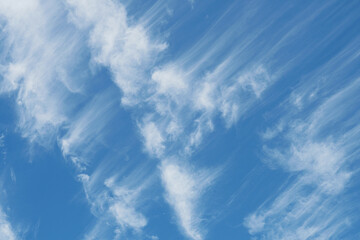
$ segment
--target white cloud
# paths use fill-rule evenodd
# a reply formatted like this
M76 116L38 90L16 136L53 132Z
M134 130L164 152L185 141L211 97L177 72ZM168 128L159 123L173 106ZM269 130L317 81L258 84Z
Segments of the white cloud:
M271 81L271 79L266 70L263 66L258 66L258 67L253 70L253 71L245 73L245 74L240 76L238 80L240 84L243 89L252 91L256 96L258 99L266 88L267 88Z
M0 147L4 147L5 144L4 143L5 135L2 133L0 136Z
M16 182L16 175L12 167L10 170L10 177L13 182Z
M106 129L108 122L112 119L118 108L119 101L115 98L118 96L112 93L114 92L107 90L97 93L83 108L78 111L76 115L68 118L67 131L65 135L60 139L58 141L64 156L69 157L79 170L85 170L87 164L89 164L87 157L93 153L96 148L96 144L98 144Z
M344 229L349 225L350 219L345 216L341 209L341 203L331 196L321 193L321 189L316 187L312 190L306 178L299 178L295 183L286 188L268 205L262 206L254 213L249 215L245 220L244 224L249 230L250 234L257 236L261 239L308 239L312 238L327 239L334 237L342 231L338 229L340 227Z
M326 239L333 235L326 235L330 228L333 230L339 226L345 227L348 223L349 219L341 220L342 216L342 207L337 199L338 194L343 191L351 174L343 169L341 163L344 157L340 151L329 144L312 143L312 144L301 146L299 150L292 147L291 152L287 155L274 155L283 167L288 170L299 173L296 179L283 189L278 196L267 204L260 207L246 218L244 224L249 230L250 234L257 236L261 236L260 239L307 239L322 235L326 236L319 239Z
M72 104L71 94L79 92L78 82L67 73L67 68L73 64L73 58L78 52L80 37L85 31L88 35L88 45L91 50L93 63L108 68L113 76L113 80L123 93L122 100L123 105L137 107L146 105L138 124L147 151L152 155L162 160L168 156L167 146L172 150L171 154L189 156L193 149L201 144L205 134L214 130L213 118L218 114L222 115L228 127L235 123L254 101L259 98L268 85L267 73L264 67L251 69L239 77L238 71L240 64L234 64L234 58L240 52L236 49L219 64L218 53L223 50L230 35L226 34L218 41L213 41L218 36L214 32L207 40L198 44L174 61L157 66L157 58L168 45L156 39L145 25L128 16L125 8L119 1L107 0L68 0L69 19L81 32L74 31L72 24L60 24L56 21L65 13L61 6L52 1L47 5L34 0L28 1L28 5L12 4L8 1L3 9L16 7L7 17L10 32L13 31L10 45L15 45L16 52L10 54L15 60L5 68L6 81L2 91L19 90L18 102L21 119L20 123L24 136L34 139L45 136L54 137L60 127L67 126L66 132L59 140L64 155L69 157L81 172L86 170L88 152L96 148L96 137L101 134L113 111L105 101L97 101L97 96L73 117L69 117ZM164 185L167 190L169 203L174 207L180 223L186 234L195 239L200 239L203 233L200 220L201 216L198 204L204 191L213 180L214 173L188 170L178 165L164 163L161 167ZM108 193L115 194L115 188L100 186L104 181L94 180L94 175L83 174L78 177L83 181L85 191L96 215L101 216L99 221L106 219L104 212L112 214L118 225L136 229L146 225L146 218L136 210L137 186L123 188L120 194L110 200ZM186 180L190 184L183 193L176 184L178 178ZM60 33L54 35L54 29L61 29ZM110 205L106 210L102 209L104 203ZM127 201L128 195L134 196L132 200Z
M15 236L15 235L12 230L10 225L7 222L1 221L0 226L0 239L13 240L18 239Z
M147 225L147 220L145 216L136 209L140 197L142 192L145 185L140 185L130 189L124 185L126 184L120 182L116 184L115 183L109 184L105 181L105 185L109 188L114 195L115 196L108 200L110 201L110 206L108 210L115 218L117 222L122 228L122 229L131 228L137 231L141 230L141 229Z
M142 136L144 137L145 145L146 150L152 155L158 156L162 155L165 149L164 142L164 138L162 134L154 122L150 121L146 122L144 122L140 127Z
M266 131L261 134L261 137L265 140L270 140L278 136L284 129L284 122L280 121L275 127L271 128L267 128Z
M152 79L157 85L157 93L160 94L169 95L170 97L174 96L175 97L180 94L187 90L188 86L187 82L187 77L174 66L169 65L161 69L156 70L152 75Z
M236 78L226 79L230 67L231 69L230 61L224 61L219 64L210 72L203 76L199 76L193 72L184 70L180 63L175 62L154 72L152 77L157 84L153 94L150 98L150 107L149 111L152 112L152 121L156 126L162 137L157 139L161 139L163 144L167 144L182 145L180 151L188 154L202 142L204 134L211 132L215 129L212 119L220 112L224 119L227 127L229 127L236 123L241 114L245 113L255 102L260 95L271 82L270 76L262 66L250 70ZM150 142L156 143L157 141L145 141L148 151L154 155L154 151L149 145ZM191 82L194 87L187 86ZM174 85L173 79L179 85ZM238 81L239 78L247 81ZM168 131L172 129L176 131ZM148 118L145 114L145 119Z
M154 65L153 58L168 46L165 44L152 40L144 27L140 24L130 25L128 22L126 10L120 3L110 0L96 0L86 1L82 0L78 1L72 0L67 0L72 11L71 18L79 27L86 27L90 29L89 36L89 45L93 53L93 58L95 62L109 68L112 72L114 77L114 81L123 92L122 103L126 105L135 105L139 100L139 95L144 91L144 86L148 84L146 73Z
M58 130L66 125L65 133L59 140L64 155L69 157L80 171L85 171L90 150L95 151L95 144L98 136L102 134L107 122L112 119L115 100L105 98L112 94L105 93L106 97L97 93L93 99L83 107L77 108L77 98L73 98L73 94L78 94L81 78L73 78L71 71L74 67L77 57L81 55L83 34L62 18L66 14L62 4L53 0L42 4L36 0L32 0L22 4L15 4L11 1L1 1L0 6L0 12L6 23L4 30L9 52L6 52L11 61L0 68L4 78L1 85L1 93L12 91L17 94L17 100L19 116L19 126L23 136L31 140L41 141L45 146L58 135ZM93 55L93 61L110 68L115 78L115 82L124 93L123 104L135 104L140 92L144 90L145 72L150 71L154 56L164 49L166 45L151 40L145 28L140 25L128 24L126 12L122 5L114 1L68 1L70 7L73 12L71 18L82 30L89 29L89 42ZM127 193L122 195L116 186L104 186L95 181L93 175L83 174L78 176L82 182L94 215L99 216L99 221L108 221L110 216L116 221L116 225L124 229L134 229L139 230L147 224L146 218L136 209L139 195L143 186L125 186ZM155 137L156 143L150 147L156 150L161 144L161 139ZM147 134L155 134L151 131L151 126L144 129ZM175 133L175 125L173 125L170 132ZM73 109L77 110L78 114L74 114Z
M77 176L79 181L85 183L89 181L90 177L89 175L85 174L80 174Z
M1 208L0 211L0 239L9 240L16 240L18 239L17 235L8 219L8 218Z
M178 219L179 224L187 236L192 239L197 240L203 239L203 230L201 227L201 212L199 212L202 195L211 184L216 176L213 172L201 171L193 171L185 167L174 162L166 161L162 163L161 170L162 180L166 190L166 198L170 205L173 207Z
M71 81L64 77L77 58L73 56L82 48L78 45L80 36L67 25L59 21L59 17L62 13L61 4L54 1L48 1L45 5L36 0L31 0L17 4L12 1L2 1L0 5L0 13L5 24L2 34L6 35L3 45L5 49L4 53L11 62L3 63L3 80L0 87L0 93L16 91L18 116L19 114L19 127L23 135L31 140L36 140L46 145L56 132L58 127L62 125L67 119L65 109L70 109L65 103L73 91L77 89L80 78L75 81ZM52 31L55 27L61 29L61 33Z
M131 227L135 229L140 229L147 225L147 221L146 219L143 215L139 213L133 208L127 204L124 203L119 201L119 202L114 203L109 209L109 210L115 217L118 223L119 224L124 227Z
M346 213L351 207L343 203L348 201L345 194L351 178L354 173L347 167L355 160L358 144L354 144L360 136L358 124L359 110L354 108L354 104L360 85L358 80L352 80L348 86L335 92L315 107L311 106L310 110L299 119L297 113L290 112L280 120L280 125L276 126L273 131L268 131L264 138L266 142L265 152L269 160L292 174L293 178L281 188L278 196L270 199L245 219L244 223L251 234L262 239L319 239L340 238L341 233L351 225L352 218ZM304 103L301 108L295 111L301 111L309 106ZM294 96L290 94L290 100Z
M153 175L150 167L146 164L142 164L131 171L125 166L118 166L113 158L103 160L91 175L83 174L78 175L78 179L83 183L85 193L88 201L91 206L91 211L97 218L96 223L92 229L86 235L86 239L97 239L102 238L115 230L120 238L125 236L129 233L135 232L137 234L141 234L143 228L147 225L148 221L147 217L141 212L144 203L148 197L147 191L151 187Z
M206 81L203 83L201 83L199 90L196 94L194 104L195 102L195 106L199 109L204 109L211 112L213 111L216 105L216 101L215 97L217 97L216 94L216 88L218 87L216 83L210 81Z
M226 126L229 127L236 123L242 114L246 112L261 96L262 94L274 80L270 77L268 72L264 67L260 65L245 72L240 74L237 81L230 85L222 86L219 99L218 97L219 105L219 109L226 123Z
M177 165L168 165L164 161L167 157L173 155L177 157L183 155L190 156L194 149L201 144L205 135L215 129L213 118L218 114L222 114L227 126L232 126L239 118L261 95L272 81L263 66L249 70L242 75L232 72L233 65L230 60L215 65L214 69L203 75L200 68L188 70L183 63L176 61L154 71L151 80L155 82L153 93L148 99L150 103L148 111L152 114L150 119L146 114L140 127L144 140L144 144L148 153L159 158L163 161L161 165L163 184L167 192L167 200L174 209L178 219L179 224L187 236L194 239L202 239L204 232L202 228L200 207L197 203L203 200L202 195L207 187L198 182L206 182L205 175L212 176L210 171L203 175L197 176L198 170L193 172ZM234 74L238 77L229 77Z
M177 60L157 66L156 58L167 45L151 37L151 30L140 23L130 23L124 6L117 2L109 0L103 1L98 0L84 1L68 0L71 11L70 19L80 28L89 30L89 45L92 50L92 58L96 63L109 68L114 77L114 81L123 92L122 104L140 109L145 113L139 116L140 120L138 126L144 142L145 149L149 154L162 160L174 151L175 155L182 154L189 156L194 148L200 145L206 133L213 131L215 127L212 120L217 114L221 113L228 127L235 123L243 112L260 96L269 84L269 78L264 67L252 69L242 77L235 78L230 76L238 76L237 67L232 61L236 52L227 57L228 60L218 64L218 59L211 64L215 67L207 68L204 64L207 59L212 59L224 44L227 37L220 43L208 48L211 52L200 50L209 42L207 41L195 50L191 49ZM181 197L170 189L174 186L167 174L164 183L168 192L176 198L170 201L172 206L176 208L182 226L187 234L199 239L201 234L191 227L193 215L197 210L196 204L192 205L185 199L181 212L176 201ZM178 176L194 177L185 172L178 172ZM202 191L198 191L197 195L189 199L200 199Z
M351 174L343 170L342 171L343 160L345 159L345 155L340 148L333 144L328 142L326 143L316 143L312 142L304 145L299 148L294 146L291 147L291 157L288 161L288 166L291 171L303 171L310 175L319 185L324 191L331 193L337 193L342 191Z
M186 152L191 152L194 147L198 147L203 140L203 135L214 130L214 126L211 120L205 116L204 118L200 118L195 120L195 126L194 130L190 133L189 134L188 139L189 139L187 144L185 148Z
M159 237L155 236L150 236L149 239L154 240L159 240Z

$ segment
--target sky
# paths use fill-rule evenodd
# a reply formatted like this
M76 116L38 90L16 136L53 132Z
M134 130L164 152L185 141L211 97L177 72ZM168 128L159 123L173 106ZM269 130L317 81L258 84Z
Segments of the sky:
M0 0L0 240L116 240L120 239L161 240L187 239L192 240L299 240L360 239L360 4L357 0L281 1L209 0Z

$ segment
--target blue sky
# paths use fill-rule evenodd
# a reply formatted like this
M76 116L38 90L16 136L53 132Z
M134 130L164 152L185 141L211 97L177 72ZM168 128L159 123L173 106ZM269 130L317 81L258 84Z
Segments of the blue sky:
M359 173L360 123L360 1L323 1L137 0L1 0L0 5L0 240L140 239L159 240L246 239L250 240L360 239Z

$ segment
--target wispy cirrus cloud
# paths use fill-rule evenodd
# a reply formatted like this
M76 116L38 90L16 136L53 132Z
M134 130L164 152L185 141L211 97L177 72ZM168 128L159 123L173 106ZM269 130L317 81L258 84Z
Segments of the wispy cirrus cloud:
M171 61L157 61L167 46L166 41L157 39L151 35L152 28L144 18L138 23L129 21L125 7L119 3L111 1L91 1L90 4L80 1L68 1L71 13L70 18L79 28L88 31L89 40L88 44L92 52L92 60L97 64L109 69L113 76L113 80L123 93L122 102L125 106L132 106L135 113L141 108L143 113L138 115L139 131L143 138L145 149L150 155L160 160L160 166L165 166L168 158L187 159L203 140L204 135L214 130L213 118L220 114L228 127L235 123L246 110L259 99L264 91L273 81L266 68L259 63L254 63L250 71L240 70L242 66L231 64L240 50L236 48L221 61L208 62L204 59L212 59L224 49L227 41L234 37L229 33L216 43L206 41L182 54L179 58ZM181 199L188 199L187 192L178 192L171 189L175 187L166 167L160 167L162 181L165 186L170 205L173 206L180 226L188 237L199 239L203 237L201 225L197 220L195 207L199 205L200 195L208 188L198 189L198 196L190 197L185 205L181 206ZM177 165L177 172L171 172L185 177L192 181L200 180L194 177L199 170L181 169L183 165ZM205 45L212 51L203 51Z
M67 124L67 130L65 135L58 139L63 155L71 160L77 167L81 171L85 171L87 166L91 161L91 155L95 153L98 148L97 146L101 144L101 140L102 136L106 135L107 128L106 128L109 123L114 117L116 115L119 102L117 93L109 89L104 90L99 92L90 100L86 104L77 114L68 119L72 123Z
M0 207L0 239L4 239L15 240L19 239L18 236L18 232L14 228L6 213L3 211L4 206L3 202L5 198L6 194L6 189L3 184L2 181L0 185L1 189L1 197L2 199ZM0 136L0 150L2 157L2 162L6 162L5 138L5 135L2 133ZM16 178L13 169L9 169L10 175L10 179L14 182L16 182ZM4 173L3 175L4 170L2 170L1 173L1 178L3 178Z
M80 66L75 66L83 60L82 50L86 48L82 43L82 34L73 25L66 21L67 11L60 2L52 1L45 3L35 0L20 4L15 4L10 1L2 1L0 5L1 18L4 22L5 46L3 50L10 62L3 61L2 72L1 93L10 93L16 96L17 109L19 116L18 126L22 135L32 142L47 146L51 145L57 138L65 157L69 157L80 172L84 172L91 159L89 156L96 151L96 143L103 131L107 122L113 119L113 109L118 107L117 95L111 95L115 92L96 93L92 100L84 104L87 94L82 87L85 82L83 82L87 70L82 71ZM134 187L126 191L129 193L122 193L115 185L103 179L96 192L85 183L92 180L92 175L88 176L84 173L82 177L86 191L91 195L90 204L96 207L103 208L102 204L108 205L99 216L102 220L107 221L111 215L117 223L113 227L121 226L122 231L127 228L139 229L146 225L146 219L134 209L134 203L138 195L139 188ZM10 225L4 220L2 226L4 239L11 239L15 236L11 231ZM137 33L135 29L130 35L134 37ZM98 221L100 225L105 222ZM74 69L79 70L74 73Z
M114 81L123 92L122 101L124 105L133 105L138 102L137 97L146 91L145 87L147 84L146 75L154 64L154 60L158 54L166 48L166 44L152 39L143 25L134 23L130 25L125 7L120 3L111 0L103 1L94 0L90 1L77 1L69 0L68 3L72 11L70 15L72 21L81 28L85 27L89 29L89 46L93 54L93 60L97 63L109 68L112 72Z
M0 211L0 239L17 240L18 238L16 234L16 233L8 220L6 215L5 214L1 209Z
M141 230L147 225L148 221L147 217L141 212L144 203L148 197L147 191L150 189L155 176L151 171L147 164L142 164L133 170L126 169L125 167L121 168L114 166L115 162L108 158L102 162L91 175L81 174L78 177L83 184L85 193L92 212L98 219L92 229L85 235L87 239L95 239L108 236L114 236L114 229L117 237L126 236L141 236Z
M81 76L76 82L66 76L74 74L72 64L77 61L73 54L81 53L80 41L81 37L70 27L62 24L59 18L65 13L60 4L53 1L42 4L36 0L15 4L11 1L2 1L0 8L1 18L4 22L3 34L6 35L3 47L3 53L8 61L2 61L2 72L1 93L13 92L17 99L17 108L19 115L19 121L18 125L23 135L32 141L36 141L45 145L55 135L57 130L67 119L67 111L71 109L67 103L72 93L79 91L81 84ZM58 27L62 27L62 31L54 30Z
M214 171L202 171L192 170L172 160L168 160L163 162L161 166L162 178L166 191L166 199L174 209L178 219L180 225L183 229L185 233L189 238L197 240L203 239L204 232L202 232L201 223L201 208L199 205L202 199L200 199L208 187L210 187L218 174Z
M322 83L322 78L305 81L290 95L287 101L291 110L279 120L278 124L272 129L268 129L263 136L265 141L264 151L266 157L271 163L281 167L292 175L292 179L282 187L278 195L270 199L246 218L244 223L251 234L262 239L318 239L341 238L343 234L357 218L348 212L354 210L351 205L345 204L352 200L348 193L348 187L352 184L351 178L358 173L351 168L357 159L358 147L357 140L360 136L358 121L360 115L358 110L353 107L358 105L356 97L360 89L358 76L345 77L346 73L354 62L357 53L349 50L354 48L357 43L353 42L346 46L343 50L326 64L313 73L313 76L327 76L328 80L326 86L315 87ZM339 89L334 87L340 77L346 82L346 86ZM299 100L294 99L294 92L302 98ZM337 65L341 62L347 62L347 64ZM298 116L301 111L303 117ZM328 69L334 66L333 70Z
M267 92L280 77L303 59L306 54L291 54L285 63L279 60L286 45L291 45L307 26L330 5L333 1L319 8L309 17L308 13L318 6L316 2L305 8L286 24L279 26L282 19L292 8L292 4L285 4L268 15L257 14L260 9L254 3L241 5L242 12L232 6L206 29L202 37L190 41L190 46L176 53L167 38L176 27L163 23L161 30L154 28L154 22L159 25L172 10L166 9L164 1L155 1L149 11L132 11L133 17L127 10L132 4L109 0L68 0L64 5L53 1L49 3L33 0L23 5L5 1L0 4L1 12L4 17L7 46L3 50L12 62L4 63L0 70L3 77L1 92L16 94L19 117L19 126L23 136L46 145L49 139L57 139L64 156L71 159L76 167L93 214L98 218L86 238L91 239L120 237L128 231L138 235L147 225L149 220L141 204L152 181L148 180L157 174L154 166L138 167L126 174L114 173L122 169L114 167L122 147L116 144L109 147L105 139L114 132L119 135L113 122L136 126L146 152L155 159L164 191L165 198L174 211L178 225L185 236L194 239L203 239L207 235L201 215L206 209L206 193L220 173L216 170L201 168L191 161L192 155L204 141L207 136L217 128L219 118L228 129L233 126L249 112L264 102ZM347 158L354 149L350 143L358 136L353 127L354 122L346 122L348 129L341 132L347 136L336 140L324 132L325 139L313 134L320 129L329 127L342 113L339 108L338 115L332 114L327 110L342 104L326 102L314 112L306 108L319 92L315 91L308 92L300 88L299 92L294 91L289 101L294 101L297 112L306 109L308 118L284 117L274 129L270 129L262 137L269 142L280 136L289 146L284 149L275 147L270 143L265 149L267 157L290 173L298 176L295 181L269 205L264 206L247 218L246 223L252 234L273 238L292 238L294 234L306 238L317 235L329 236L343 226L334 220L342 214L341 208L326 216L328 220L316 225L311 222L323 218L322 210L336 204L336 196L343 191L352 175L346 168ZM99 78L105 78L108 70L112 76L112 80L122 93L96 89L90 93L83 91L82 84L89 85L95 76L89 76L87 81L72 71L78 57L86 63L82 67L103 73ZM120 121L118 99L121 99L122 107L132 115L131 122ZM105 165L102 153L107 151L116 155ZM300 52L309 53L323 42L318 42ZM264 43L265 32L275 29L270 38ZM84 57L79 49L91 52L91 59ZM318 208L319 201L324 203L323 208ZM335 29L327 35L332 38ZM311 210L314 214L313 218L308 217ZM356 114L349 119L358 119ZM253 17L261 15L260 20ZM299 201L291 196L298 196Z

